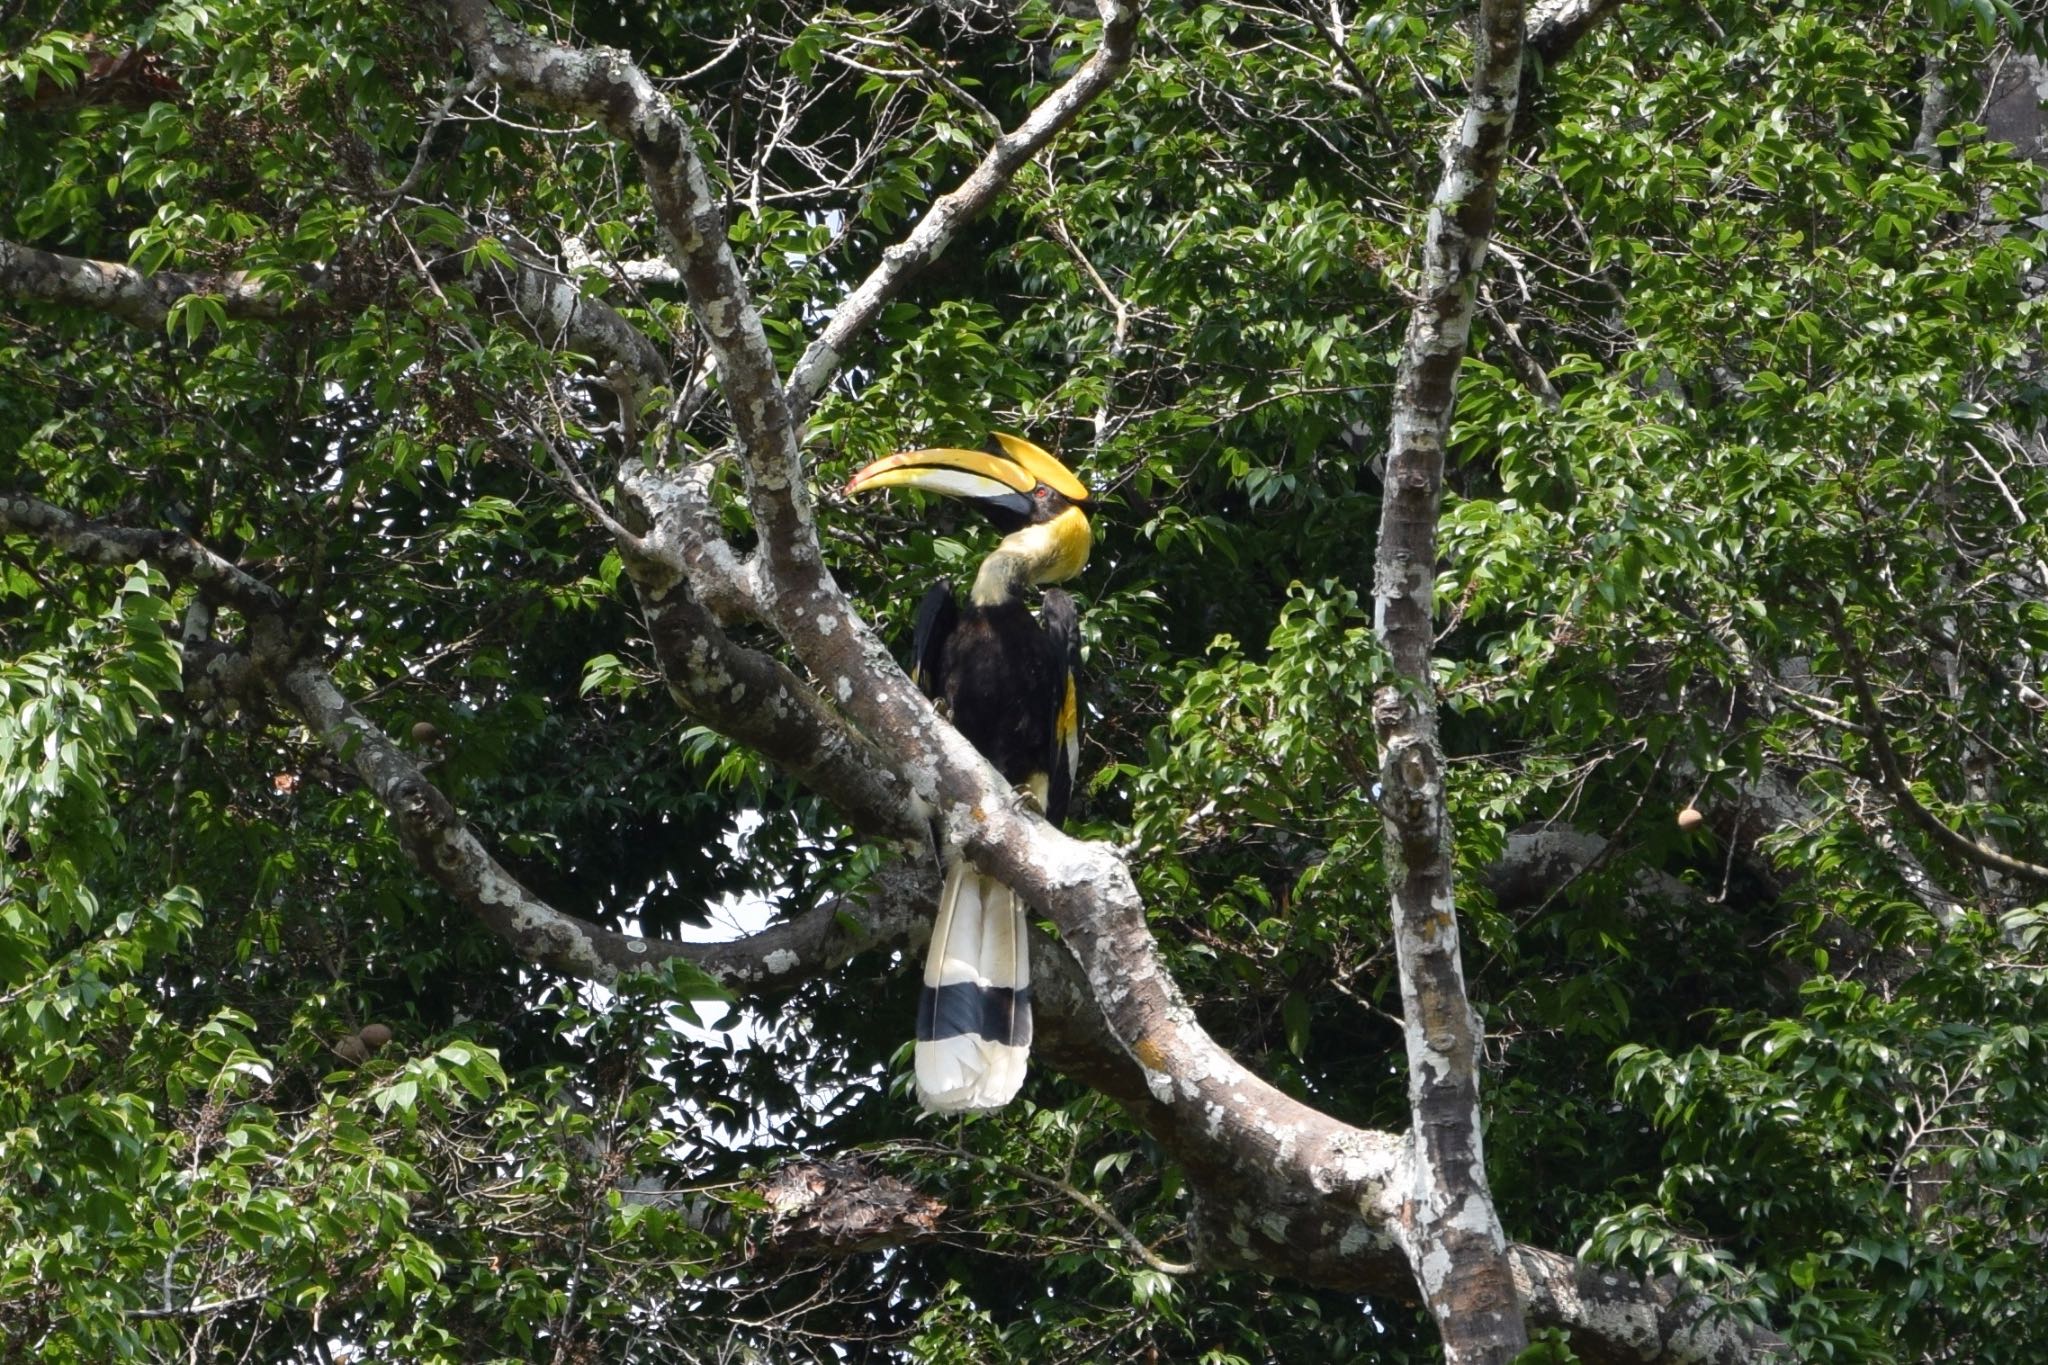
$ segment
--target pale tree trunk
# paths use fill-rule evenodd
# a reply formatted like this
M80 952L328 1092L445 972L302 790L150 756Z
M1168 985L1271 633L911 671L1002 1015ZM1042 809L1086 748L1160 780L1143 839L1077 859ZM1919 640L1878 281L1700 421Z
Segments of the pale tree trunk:
M1483 1035L1467 997L1460 961L1444 762L1430 670L1433 642L1433 582L1446 440L1497 199L1497 182L1511 133L1520 74L1525 14L1520 0L1485 0L1480 9L1468 105L1450 142L1424 239L1422 286L1410 317L1396 385L1375 576L1375 624L1393 676L1375 695L1375 727L1380 745L1386 856L1401 987L1412 1121L1400 1226L1402 1243L1451 1362L1506 1362L1527 1344L1526 1330L1504 1235L1487 1184L1480 1130L1478 1071Z

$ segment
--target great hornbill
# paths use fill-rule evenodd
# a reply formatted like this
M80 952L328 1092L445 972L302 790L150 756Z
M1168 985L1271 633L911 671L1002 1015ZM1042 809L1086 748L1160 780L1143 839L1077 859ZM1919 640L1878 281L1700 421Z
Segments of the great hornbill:
M1006 779L1027 791L1055 826L1066 815L1078 758L1078 713L1075 684L1079 639L1077 610L1066 591L1048 589L1035 620L1026 602L1029 588L1070 579L1084 568L1092 542L1086 485L1049 453L1020 437L995 432L1001 453L939 448L897 453L862 468L847 485L849 495L880 487L910 487L972 501L1005 535L979 568L969 600L962 606L944 581L927 591L916 616L911 675L954 725ZM1026 908L1010 889L976 869L956 848L946 848L944 880L920 994L914 1065L918 1094L926 1109L941 1112L993 1109L1012 1099L1022 1082L1032 1033Z

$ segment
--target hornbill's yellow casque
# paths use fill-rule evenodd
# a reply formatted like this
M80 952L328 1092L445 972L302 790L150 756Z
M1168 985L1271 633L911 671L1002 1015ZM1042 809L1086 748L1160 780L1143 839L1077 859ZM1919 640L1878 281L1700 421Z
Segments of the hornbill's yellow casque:
M1074 677L1078 656L1078 616L1069 594L1048 589L1035 620L1026 602L1029 588L1070 579L1085 566L1092 540L1085 485L1053 456L1027 440L995 432L1002 454L941 448L895 454L859 470L846 487L850 494L883 487L912 487L972 501L1006 535L981 565L967 604L961 606L943 581L929 589L916 615L911 676L1004 778L1027 790L1055 826L1066 814L1078 757L1078 713ZM1022 1083L1031 1035L1026 907L1008 888L979 872L955 849L950 849L920 996L915 1051L915 1083L925 1108L940 1112L993 1109L1009 1101Z

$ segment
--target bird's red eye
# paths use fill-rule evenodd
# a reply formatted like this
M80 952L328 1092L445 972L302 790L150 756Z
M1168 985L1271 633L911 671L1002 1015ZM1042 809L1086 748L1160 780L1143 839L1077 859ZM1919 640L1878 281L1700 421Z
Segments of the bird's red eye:
M1049 496L1051 491L1047 485L1041 484L1034 489L1034 496L1037 500L1042 501L1046 500Z

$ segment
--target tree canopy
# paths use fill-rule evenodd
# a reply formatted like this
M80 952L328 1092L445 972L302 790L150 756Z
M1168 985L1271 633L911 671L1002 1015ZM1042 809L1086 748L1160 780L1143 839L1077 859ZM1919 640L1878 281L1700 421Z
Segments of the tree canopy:
M1428 1145L1414 1047L1468 1034L1488 1186L1533 1360L2032 1362L2047 1352L2048 1115L2048 541L2040 15L1996 0L1453 7L971 0L868 11L785 3L546 7L509 0L76 0L0 10L0 1355L0 1359L1259 1361L1441 1358L1444 1306L1420 1275ZM1096 554L1083 578L1083 776L1064 838L1019 806L896 670L927 583L968 577L993 537L958 507L839 498L851 470L906 446L979 445L997 428L1053 448L1096 489ZM1037 1064L1018 1103L969 1121L919 1116L906 1076L918 961L944 839L965 842L1039 906ZM1440 832L1452 902L1404 922L1417 830ZM1446 934L1463 993L1415 998L1407 929ZM1416 464L1419 359L1439 322L1441 465ZM1428 553L1389 575L1388 508L1426 492Z

